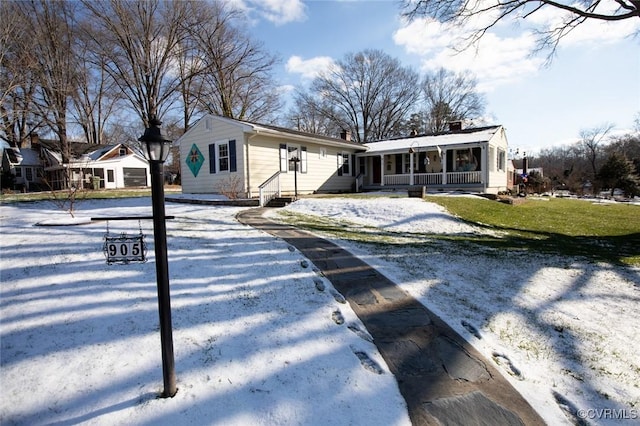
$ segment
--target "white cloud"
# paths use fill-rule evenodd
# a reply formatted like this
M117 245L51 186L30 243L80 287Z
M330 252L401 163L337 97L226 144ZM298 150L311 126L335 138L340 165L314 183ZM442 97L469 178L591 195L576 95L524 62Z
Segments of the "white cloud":
M301 74L302 78L309 79L315 78L319 73L328 69L335 63L331 57L323 56L316 57L306 60L299 56L291 56L288 60L285 66L287 72L292 73Z
M587 19L564 37L560 43L560 47L571 47L579 45L587 45L593 42L600 44L605 43L614 43L628 37L640 31L640 21L637 19L627 19L620 21L609 22L597 19ZM557 8L546 8L530 16L527 20L527 22L536 26L536 28L543 30L561 25L564 19L572 15ZM606 9L601 7L598 11L605 14L612 13L615 7ZM610 4L607 6L614 6Z
M302 0L233 0L237 7L243 10L250 10L257 13L267 20L277 25L282 25L291 22L303 21L307 18L305 11L306 7Z
M524 33L517 37L501 37L491 32L486 33L478 43L465 49L461 49L460 41L468 34L465 29L443 24L439 22L427 19L416 20L395 32L394 37L395 43L405 47L408 53L415 54L422 58L422 65L424 70L431 70L443 67L455 72L470 71L474 73L478 80L478 90L487 92L500 85L525 78L535 73L542 63L542 59L529 57L529 53L535 45L535 41L531 33Z
M429 70L436 69L442 67L456 72L460 72L468 70L474 73L478 80L478 91L488 92L500 85L521 80L535 74L543 63L543 59L528 56L530 49L535 44L531 35L527 34L514 38L502 38L488 32L476 48L470 48L460 52L450 48L441 49L434 56L423 59L423 68Z
M560 8L548 7L530 15L524 20L519 20L520 27L514 27L515 20L502 20L483 35L479 42L471 46L465 41L476 30L490 24L496 17L487 13L474 16L462 26L455 26L441 23L430 18L415 19L412 23L406 23L394 33L393 39L396 44L404 47L407 53L419 56L422 60L423 69L429 70L441 67L455 71L471 70L477 77L480 91L490 91L498 86L530 77L538 71L546 58L544 52L536 56L532 55L536 47L536 38L534 29L543 30L559 23L566 15ZM592 19L588 19L561 40L560 48L582 47L619 41L640 31L640 21L633 19L613 23ZM496 0L477 0L476 7L486 7ZM600 13L607 13L605 9L601 8Z
M563 38L560 44L561 47L568 47L595 42L599 44L616 42L629 37L640 31L640 21L637 19L627 19L620 21L611 22L597 19L587 19ZM547 29L561 24L563 20L572 15L558 8L552 7L547 7L529 16L525 21L539 29ZM597 13L607 14L611 14L616 10L616 6L615 2L602 2L597 9Z

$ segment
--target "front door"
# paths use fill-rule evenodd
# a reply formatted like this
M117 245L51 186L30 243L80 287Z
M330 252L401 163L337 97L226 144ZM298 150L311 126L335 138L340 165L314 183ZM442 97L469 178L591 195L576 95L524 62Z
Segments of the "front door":
M372 172L373 179L372 183L375 185L380 185L381 183L381 157L379 156L376 156L372 157L372 162L373 174Z

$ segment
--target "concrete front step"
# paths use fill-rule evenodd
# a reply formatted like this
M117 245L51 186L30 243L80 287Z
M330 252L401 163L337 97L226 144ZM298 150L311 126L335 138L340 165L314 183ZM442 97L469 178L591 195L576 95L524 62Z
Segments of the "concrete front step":
M292 197L277 197L271 200L270 200L266 207L272 207L279 208L284 207L296 200Z

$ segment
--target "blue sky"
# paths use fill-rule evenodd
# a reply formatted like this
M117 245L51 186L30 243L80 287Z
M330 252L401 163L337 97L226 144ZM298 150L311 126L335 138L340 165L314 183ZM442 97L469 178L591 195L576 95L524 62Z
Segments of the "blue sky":
M280 56L282 62L277 68L277 77L283 86L290 87L308 84L315 74L332 61L342 59L345 54L371 48L380 49L421 73L441 67L456 71L470 70L476 75L479 87L487 99L487 118L490 123L505 125L511 148L531 152L547 147L571 143L578 138L581 130L593 128L606 123L614 124L617 132L631 131L635 117L640 111L640 39L628 36L640 29L640 23L637 19L615 24L589 23L564 40L550 66L544 66L545 55L530 56L533 43L529 26L557 18L549 13L518 24L504 22L483 38L477 51L469 50L454 56L450 47L455 40L457 32L436 22L416 21L411 24L401 21L397 0L302 1L298 0L234 0L235 5L244 9L249 20L252 35L263 42L267 50Z

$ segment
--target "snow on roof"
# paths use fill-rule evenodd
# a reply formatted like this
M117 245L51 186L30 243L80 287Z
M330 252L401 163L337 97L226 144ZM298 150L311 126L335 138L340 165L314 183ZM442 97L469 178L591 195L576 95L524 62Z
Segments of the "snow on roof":
M87 155L92 161L96 161L116 147L118 145L108 145L104 146L99 149L89 152L84 155Z
M366 143L365 145L369 147L368 154L389 151L408 151L409 148L419 149L419 148L440 146L440 147L477 142L485 142L491 139L501 126L492 126L466 129L453 132L446 132L403 138Z
M22 149L11 147L6 148L7 154L11 163L24 166L37 166L41 164L39 159L38 152L32 149L28 148L22 148Z

